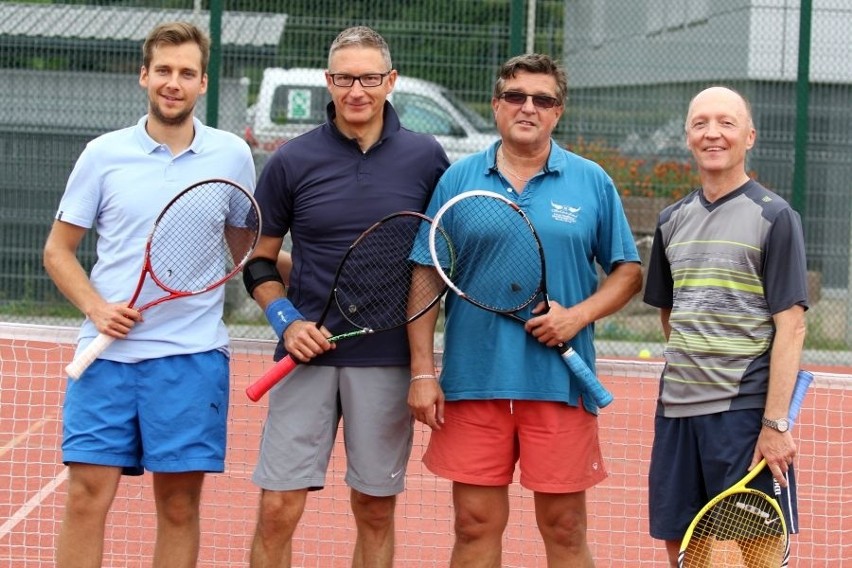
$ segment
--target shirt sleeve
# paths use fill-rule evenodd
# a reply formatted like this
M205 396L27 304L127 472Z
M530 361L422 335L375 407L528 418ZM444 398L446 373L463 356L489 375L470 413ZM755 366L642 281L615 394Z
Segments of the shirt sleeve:
M267 236L282 237L289 231L292 217L292 202L288 195L290 190L286 173L285 164L280 152L276 152L269 160L262 171L255 192L255 196L263 216L262 234Z
M670 265L666 255L661 228L658 223L654 236L649 260L646 272L645 290L643 300L647 304L659 308L671 308L673 304L673 280Z
M784 208L773 223L767 238L764 260L764 289L765 297L771 313L776 314L798 304L808 309L806 259L803 234L800 217L796 211L791 208Z
M97 216L100 202L100 180L99 169L95 167L99 160L94 156L93 146L87 146L79 157L68 179L64 193L59 204L55 219L88 229L92 227Z
M624 262L634 262L639 263L640 259L633 234L624 211L622 203L614 184L607 175L603 188L607 209L604 214L600 241L603 245L599 252L598 261L606 274L610 274L616 264Z

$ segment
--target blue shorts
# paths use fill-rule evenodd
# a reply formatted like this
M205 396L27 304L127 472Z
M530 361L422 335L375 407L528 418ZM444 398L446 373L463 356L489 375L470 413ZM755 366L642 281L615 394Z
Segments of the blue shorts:
M752 459L756 442L761 428L762 409L748 409L687 418L655 417L655 436L652 451L649 478L649 509L650 533L653 538L670 541L680 541L696 513L714 497L743 478ZM777 488L768 466L748 486L762 491L777 500L785 516L789 533L798 533L798 522L795 476L792 466L787 472L788 488Z
M68 380L63 413L63 463L81 463L120 467L125 475L141 475L145 469L154 472L172 473L197 471L224 472L227 418L229 403L229 362L227 356L218 350L203 353L156 358L131 364L97 359L79 380Z

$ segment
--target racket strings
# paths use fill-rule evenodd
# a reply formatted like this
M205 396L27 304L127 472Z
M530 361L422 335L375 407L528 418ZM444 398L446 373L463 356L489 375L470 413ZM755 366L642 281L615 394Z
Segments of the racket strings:
M531 303L541 291L542 267L540 247L532 227L522 214L504 202L487 196L474 196L459 201L446 211L440 221L449 236L453 252L453 274L449 276L455 287L473 302L489 309L504 312L516 312Z
M340 311L348 321L359 328L377 331L394 328L411 320L430 307L443 292L444 284L433 269L424 269L411 260L416 238L424 222L421 217L413 215L397 215L383 221L361 237L352 247L340 268L335 291L335 298Z
M785 554L787 539L783 522L770 499L756 492L735 493L719 501L715 506L708 510L696 526L684 556L684 568L736 566L754 568L776 568L782 565Z
M193 187L181 194L169 204L157 220L150 239L150 259L152 276L166 289L178 292L195 292L209 288L232 274L246 259L256 242L260 228L260 218L254 200L241 188L225 182L207 182Z

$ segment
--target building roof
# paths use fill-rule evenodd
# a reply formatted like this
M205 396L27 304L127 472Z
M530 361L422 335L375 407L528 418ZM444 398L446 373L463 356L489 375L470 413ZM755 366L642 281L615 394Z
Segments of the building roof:
M156 24L171 21L189 21L209 32L209 12L188 10L56 4L26 4L1 2L0 7L0 36L39 38L48 38L60 40L86 40L141 43ZM222 45L236 47L269 47L278 45L287 19L287 14L225 11L222 17Z

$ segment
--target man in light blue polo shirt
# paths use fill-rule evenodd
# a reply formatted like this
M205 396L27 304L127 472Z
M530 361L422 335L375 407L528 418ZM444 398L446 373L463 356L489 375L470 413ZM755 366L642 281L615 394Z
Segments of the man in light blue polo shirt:
M158 25L145 40L139 83L148 93L148 113L134 126L106 134L89 143L74 166L45 246L44 265L61 292L87 316L79 335L78 353L101 332L118 339L75 381L69 381L63 411L63 460L69 467L68 497L57 549L58 568L101 565L105 521L122 474L140 475L146 469L153 472L158 521L153 565L196 566L199 547L199 502L205 472L223 472L229 395L228 334L222 321L224 288L153 307L142 315L127 305L139 277L146 239L158 214L177 193L196 182L212 177L227 178L253 189L255 173L249 149L240 137L205 126L192 116L197 99L206 91L210 40L197 27L182 22ZM75 254L86 232L93 227L97 232L97 261L88 276ZM152 299L145 288L136 305Z

